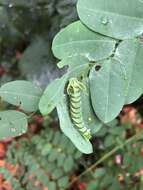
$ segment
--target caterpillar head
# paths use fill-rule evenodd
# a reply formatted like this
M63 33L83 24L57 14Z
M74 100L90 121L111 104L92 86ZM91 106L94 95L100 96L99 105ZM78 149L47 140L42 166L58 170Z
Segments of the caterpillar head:
M70 80L69 78L69 83L67 88L67 92L69 95L75 93L80 90L83 91L87 90L86 89L86 86L76 78L71 78Z
M89 141L92 137L90 129L87 129L85 133L83 135L86 140Z

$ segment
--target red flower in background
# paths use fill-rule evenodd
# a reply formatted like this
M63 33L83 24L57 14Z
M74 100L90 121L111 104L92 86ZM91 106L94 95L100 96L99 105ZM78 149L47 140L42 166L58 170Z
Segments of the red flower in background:
M82 182L78 184L78 186L79 190L86 190L87 185L85 184L87 183Z
M0 159L3 159L6 155L6 145L5 144L1 142L0 145Z

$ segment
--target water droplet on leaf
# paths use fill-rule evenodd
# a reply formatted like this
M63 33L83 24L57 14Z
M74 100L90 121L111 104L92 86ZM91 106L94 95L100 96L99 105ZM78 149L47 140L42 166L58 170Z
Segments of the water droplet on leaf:
M11 130L11 132L16 132L16 128L12 127Z
M101 17L101 23L105 25L106 25L110 22L109 21L107 17L103 17L102 19Z

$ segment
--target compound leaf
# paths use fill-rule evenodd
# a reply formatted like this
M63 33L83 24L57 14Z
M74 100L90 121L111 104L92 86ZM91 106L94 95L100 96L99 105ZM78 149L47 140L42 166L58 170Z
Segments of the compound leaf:
M102 34L108 36L118 39L127 39L139 36L143 33L143 1L141 0L125 0L127 1L122 0L118 1L112 0L83 0L79 0L78 3L77 7L79 16L82 22L94 31Z

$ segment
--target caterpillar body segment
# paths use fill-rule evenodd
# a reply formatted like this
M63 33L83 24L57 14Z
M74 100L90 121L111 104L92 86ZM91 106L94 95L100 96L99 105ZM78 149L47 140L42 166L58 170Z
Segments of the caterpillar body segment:
M90 129L87 129L84 122L82 114L82 108L81 93L82 91L86 91L86 86L76 78L71 78L69 81L68 87L67 88L67 92L69 96L70 100L70 113L72 121L74 125L79 131L81 134L86 140L90 140L92 136L91 135Z

